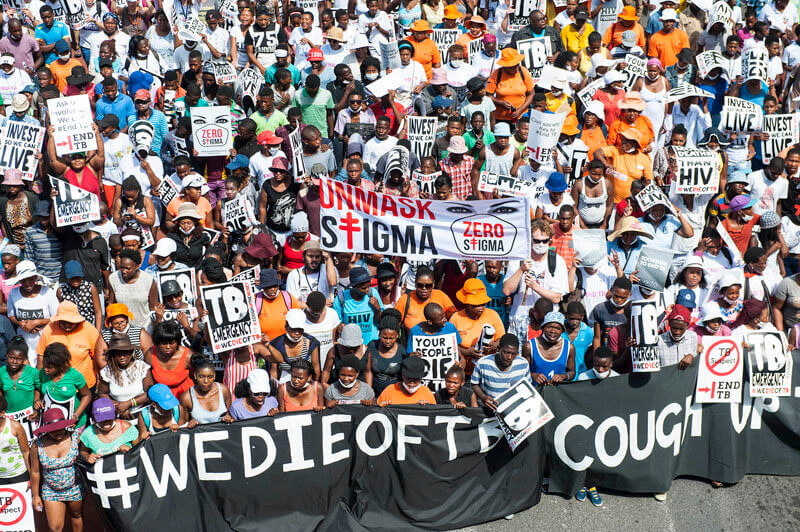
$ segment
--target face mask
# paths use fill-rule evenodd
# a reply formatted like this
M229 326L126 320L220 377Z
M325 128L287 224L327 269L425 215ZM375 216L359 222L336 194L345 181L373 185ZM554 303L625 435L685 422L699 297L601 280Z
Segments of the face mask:
M451 59L450 64L453 68L458 68L463 65L463 60L452 60Z
M63 61L67 61L70 57L70 54L68 53L64 54L59 54L58 57L60 59Z
M591 183L596 185L597 184L601 182L603 178L602 177L596 180L589 175L588 174L588 179Z
M544 254L548 251L549 247L547 244L534 244L532 247L533 252L536 254L540 255Z
M640 291L642 295L646 297L650 297L652 295L653 291L649 289L642 287L640 287Z
M629 242L626 238L622 237L621 236L620 240L627 245L632 245L636 243L639 238L640 237L636 236L631 240Z
M89 223L86 223L82 224L74 225L73 228L74 231L79 234L83 234L87 232L90 228L90 224Z
M652 81L653 81L657 80L660 76L660 73L656 72L656 73L652 75L649 73L647 73L647 77Z
M738 299L731 299L726 296L724 296L723 299L729 304L733 305L737 303Z
M365 74L365 77L367 81L374 81L378 78L378 74L376 73L374 74Z
M613 298L612 297L609 301L613 307L617 308L618 309L622 308L626 306L630 300L630 298L626 299L622 304L617 304Z
M676 337L670 330L670 337L676 342L680 341L680 340L684 337L685 333L678 336Z
M172 266L173 262L172 260L171 260L164 264L165 265L158 264L158 269L161 270L166 270Z
M344 388L347 389L354 387L357 381L358 380L354 380L350 383L344 383L340 378L339 381L339 385Z
M414 394L421 386L421 384L412 387L408 386L404 381L402 384L404 388L408 391L409 394Z
M741 215L740 217L742 221L742 222L746 223L753 219L753 215Z
M560 89L555 89L551 90L551 92L554 97L560 97L563 93L564 92Z
M293 384L291 386L297 390L303 390L307 388L309 386L310 382L311 381L306 381L306 382L303 386L299 387L298 387Z
M655 222L659 222L663 219L665 215L663 214L660 216L656 216L652 213L648 213L649 218Z
M719 78L719 74L712 75L710 74L706 77L711 80L715 80Z
M194 228L187 230L186 231L183 227L179 227L179 229L184 235L188 235L192 233L194 230Z
M279 147L275 147L273 148L269 148L268 151L271 156L274 156L278 154L280 150L280 148Z
M603 372L599 372L595 369L594 368L594 372L598 379L603 379L607 378L610 374L610 370Z
M625 153L630 154L632 154L636 152L636 148L632 146L625 150Z

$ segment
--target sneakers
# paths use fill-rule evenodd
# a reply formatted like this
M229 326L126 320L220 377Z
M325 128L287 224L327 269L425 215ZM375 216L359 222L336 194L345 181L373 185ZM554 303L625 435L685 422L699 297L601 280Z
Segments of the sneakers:
M667 493L665 492L663 493L655 493L654 496L655 500L659 501L660 502L664 502L667 498Z
M505 520L511 520L513 519L515 514L512 513L505 516L504 517Z
M602 499L597 491L596 487L591 487L588 491L588 495L591 502L595 507L601 507L603 503Z
M587 489L585 487L581 487L575 495L576 500L580 502L582 502L586 500L588 493Z

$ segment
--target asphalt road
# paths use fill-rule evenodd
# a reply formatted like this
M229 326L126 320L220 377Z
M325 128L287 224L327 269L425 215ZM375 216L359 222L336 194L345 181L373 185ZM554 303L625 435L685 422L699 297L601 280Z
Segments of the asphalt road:
M606 530L704 530L800 530L800 477L786 477L751 475L732 487L713 489L708 482L686 478L674 480L666 502L658 502L651 496L601 492L603 506L597 509L588 500L581 502L556 495L544 495L537 506L517 514L511 521L501 520L465 528L462 532L483 532L554 529L599 531Z

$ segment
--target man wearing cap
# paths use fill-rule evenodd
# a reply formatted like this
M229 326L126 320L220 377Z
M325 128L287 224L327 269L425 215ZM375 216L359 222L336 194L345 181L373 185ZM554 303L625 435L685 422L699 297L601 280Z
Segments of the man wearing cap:
M114 78L109 77L102 80L103 96L96 102L95 111L95 119L101 121L106 114L114 114L119 120L119 128L123 133L127 133L128 126L135 121L137 113L132 99L127 95L119 93L117 82Z
M426 362L421 357L408 357L401 363L401 381L386 387L377 399L377 405L384 407L395 405L432 405L437 403L435 397L429 388L422 384L422 380L426 375L428 370Z
M39 46L40 50L44 55L45 60L45 64L49 65L56 60L55 43L61 40L65 40L69 44L70 36L70 31L64 23L56 20L52 7L43 4L39 11L39 15L42 21L35 29L35 38Z
M516 176L519 168L523 161L520 152L511 146L509 140L511 133L509 124L505 122L496 122L493 134L496 141L481 149L475 160L471 173L473 190L477 191L477 184L480 178L480 172L485 171L495 173L499 175L507 175ZM489 200L490 194L484 193L485 198Z
M336 78L333 67L328 67L325 61L324 54L320 48L310 48L308 55L308 65L301 70L301 84L305 84L308 76L314 74L320 78L321 85L325 87Z
M42 200L36 203L33 214L37 221L25 230L25 244L23 258L36 264L38 272L52 282L58 281L63 261L63 250L61 240L53 229L51 214L52 201Z
M23 30L21 21L17 18L10 18L8 21L8 33L4 37L0 39L0 52L6 53L10 53L15 60L14 64L16 68L24 70L30 75L41 66L44 64L44 59L37 41L33 37Z
M740 254L744 255L748 248L758 246L758 242L753 234L753 228L757 224L760 217L758 214L754 214L753 207L757 202L756 198L746 195L739 195L732 199L727 209L728 217L722 221L722 226L726 229L737 248Z
M635 41L631 44L644 48L646 43L646 39L644 30L638 22L638 17L636 11L636 7L632 5L626 5L618 16L618 21L612 24L606 31L602 41L605 46L610 49L623 45L623 33L627 31L633 31L635 35Z
M319 291L327 296L332 292L331 287L336 286L338 281L335 267L330 254L322 252L318 240L306 240L302 247L302 252L304 267L291 270L286 277L286 290L299 301L304 303L309 294L314 291ZM292 232L309 232L308 218L300 218L298 223L293 217Z
M565 50L564 44L558 31L553 26L547 25L547 18L543 12L538 10L534 10L530 12L528 25L514 32L511 41L510 46L515 49L519 41L535 38L549 38L550 42L550 48L552 55L547 58L548 62L552 63L559 54Z
M365 345L371 341L378 338L378 332L377 323L383 307L376 289L371 287L371 277L365 268L359 266L351 269L349 274L350 288L346 290L340 290L333 301L333 308L343 325L355 322L361 328L362 338Z
M167 238L162 238L157 241L155 249L152 254L155 258L155 264L149 265L145 271L155 277L161 272L166 272L175 270L188 268L185 264L174 261L173 256L177 249L177 245L174 240Z
M577 7L577 0L571 0L568 4L568 10L571 4L574 11L574 19L567 24L563 24L560 32L560 36L566 50L577 53L582 50L588 47L588 37L595 30L587 21L589 14L586 6ZM568 11L565 10L562 15Z
M0 53L0 97L2 97L2 101L5 105L9 105L12 101L13 97L19 93L23 88L33 83L30 77L24 70L15 67L14 56L8 52Z
M663 9L660 19L662 24L662 29L651 36L648 48L648 56L658 58L665 68L677 63L677 54L684 48L690 47L689 38L686 32L682 29L675 27L678 20L677 12L673 9Z
M168 132L168 127L166 117L163 112L151 107L151 96L149 90L143 89L138 89L134 96L134 104L136 112L136 120L145 120L153 125L153 137L151 147L153 153L160 154L163 140Z
M37 368L42 369L42 356L46 347L51 344L57 342L64 344L70 352L71 358L71 366L82 374L89 388L95 387L97 372L106 365L105 357L101 356L106 350L106 344L96 328L81 316L76 305L70 301L63 301L58 306L57 312L51 319L50 323L42 330L36 350L38 357Z

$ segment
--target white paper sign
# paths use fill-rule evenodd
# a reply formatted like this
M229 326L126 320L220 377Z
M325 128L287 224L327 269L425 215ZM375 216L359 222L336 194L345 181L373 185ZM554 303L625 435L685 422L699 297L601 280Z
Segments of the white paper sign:
M527 143L530 158L542 164L553 164L553 156L567 113L544 113L533 109L530 114L529 131Z
M700 356L695 394L695 403L741 403L742 393L743 359L741 341L735 337L724 337L710 336L704 338L704 350Z
M678 194L692 194L696 195L716 193L719 186L719 175L718 168L719 154L707 149L691 148L673 146L676 158L676 169L673 181L674 191Z
M92 124L92 111L87 94L67 97L55 98L48 100L48 110L51 124L54 128L53 137L57 155L60 156L74 153L91 151L97 149L97 144Z
M227 106L210 106L206 107L191 107L192 136L195 148L199 157L228 156L233 146L233 140L230 110Z
M522 379L514 385L496 397L497 404L496 417L512 451L516 449L524 440L555 417L532 383L526 379Z

